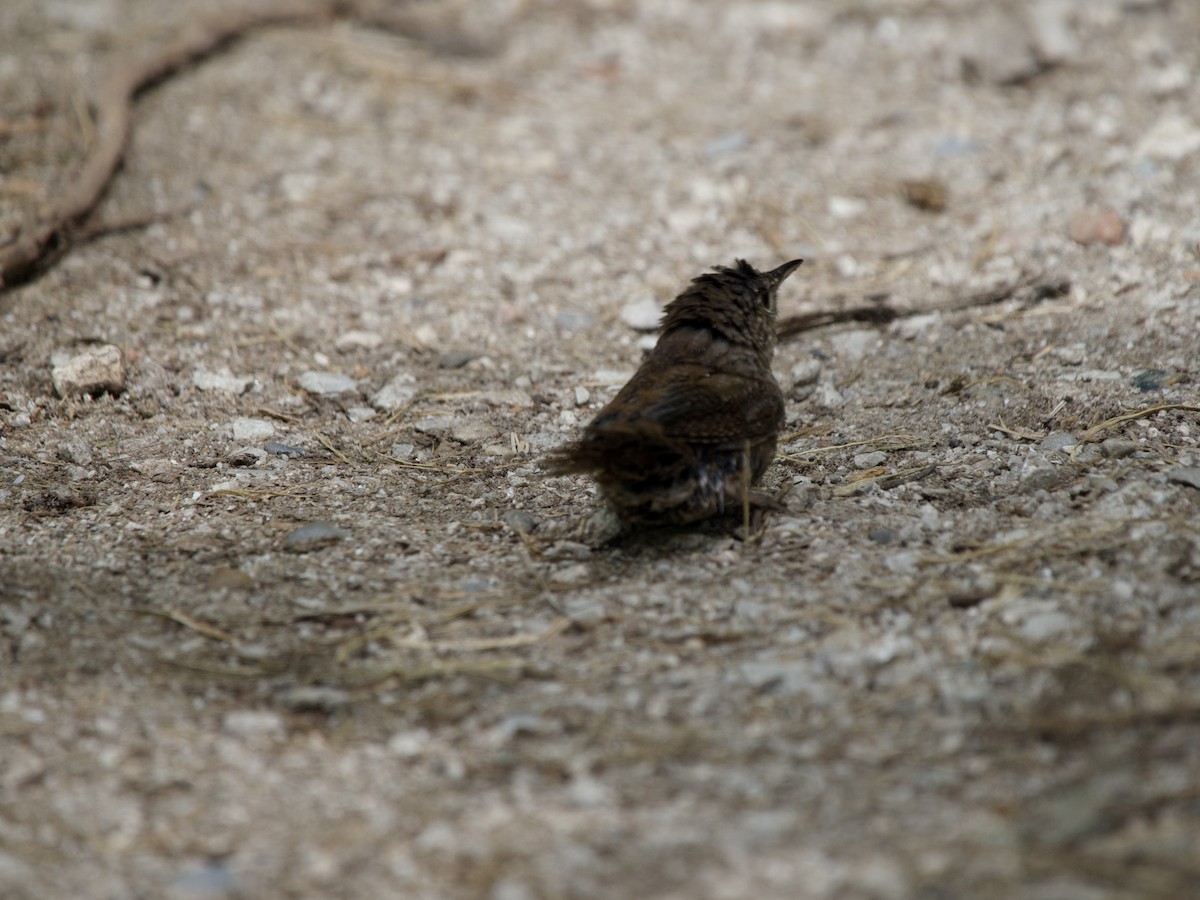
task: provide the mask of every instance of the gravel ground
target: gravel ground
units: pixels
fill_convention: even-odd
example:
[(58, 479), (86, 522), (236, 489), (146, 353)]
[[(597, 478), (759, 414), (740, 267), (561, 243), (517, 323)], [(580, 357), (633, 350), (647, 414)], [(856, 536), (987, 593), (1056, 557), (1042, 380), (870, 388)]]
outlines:
[[(257, 897), (702, 898), (1184, 897), (1200, 880), (1200, 391), (1200, 5), (1184, 0), (686, 2), (682, 0), (430, 1), (406, 6), (403, 34), (353, 20), (261, 30), (140, 97), (126, 161), (80, 243), (38, 280), (0, 295), (0, 890), (5, 898)], [(587, 479), (545, 477), (540, 454), (569, 440), (636, 367), (658, 309), (698, 273), (739, 256), (769, 267), (799, 255), (808, 261), (780, 295), (783, 316), (879, 304), (899, 313), (889, 325), (842, 324), (803, 332), (780, 344), (775, 368), (789, 396), (787, 431), (765, 485), (790, 494), (756, 541), (728, 522), (628, 536), (608, 546), (523, 543), (500, 523), (512, 509), (539, 519), (587, 514), (595, 500)], [(0, 8), (0, 242), (60, 189), (95, 137), (86, 99), (109, 66), (166, 40), (201, 5), (158, 0), (7, 0)]]

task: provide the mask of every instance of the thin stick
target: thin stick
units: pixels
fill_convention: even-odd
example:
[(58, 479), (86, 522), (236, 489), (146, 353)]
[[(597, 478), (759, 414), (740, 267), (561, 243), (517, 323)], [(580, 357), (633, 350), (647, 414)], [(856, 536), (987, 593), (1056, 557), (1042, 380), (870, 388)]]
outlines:
[(237, 639), (232, 634), (196, 619), (185, 613), (170, 609), (162, 610), (147, 608), (140, 608), (131, 610), (136, 614), (163, 618), (190, 629), (210, 639), (227, 643), (235, 643)]
[(341, 5), (333, 0), (278, 0), (256, 10), (223, 10), (221, 15), (183, 25), (176, 40), (147, 57), (119, 63), (108, 75), (94, 104), (94, 138), (89, 144), (82, 166), (60, 196), (30, 221), (22, 224), (19, 238), (0, 252), (0, 291), (29, 280), (68, 249), (72, 231), (84, 221), (103, 197), (126, 151), (131, 128), (133, 103), (141, 93), (187, 66), (214, 53), (255, 28), (295, 21), (313, 21), (330, 17)]
[(420, 649), (438, 652), (447, 651), (482, 651), (500, 649), (509, 649), (539, 643), (560, 634), (570, 626), (572, 620), (564, 617), (557, 619), (540, 632), (516, 634), (503, 637), (434, 641), (424, 638), (391, 638), (390, 642), (396, 646), (411, 649)]
[(1148, 417), (1163, 411), (1178, 410), (1196, 412), (1200, 412), (1200, 406), (1174, 403), (1164, 403), (1117, 416), (1106, 420), (1086, 430), (1080, 437), (1076, 446), (1096, 440), (1099, 434), (1113, 427), (1132, 421)]

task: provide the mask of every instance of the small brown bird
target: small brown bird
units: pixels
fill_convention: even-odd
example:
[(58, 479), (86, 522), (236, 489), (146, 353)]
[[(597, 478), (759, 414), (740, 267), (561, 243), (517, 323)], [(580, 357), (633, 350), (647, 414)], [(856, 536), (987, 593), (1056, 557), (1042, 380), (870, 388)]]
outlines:
[(587, 426), (581, 438), (550, 456), (549, 469), (556, 474), (585, 473), (593, 475), (621, 525), (691, 523), (731, 510), (772, 507), (770, 499), (752, 490), (769, 466), (784, 419), (784, 398), (770, 368), (776, 344), (776, 293), (781, 284), (803, 261), (795, 260), (763, 273), (741, 259), (699, 276), (664, 310), (659, 340), (632, 378)]

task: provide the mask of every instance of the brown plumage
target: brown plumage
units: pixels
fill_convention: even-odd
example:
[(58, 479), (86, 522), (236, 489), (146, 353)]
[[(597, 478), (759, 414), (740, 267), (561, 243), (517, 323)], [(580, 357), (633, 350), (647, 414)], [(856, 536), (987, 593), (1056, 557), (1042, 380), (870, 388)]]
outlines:
[(759, 272), (742, 259), (699, 276), (664, 311), (659, 340), (632, 378), (587, 426), (581, 438), (550, 456), (549, 467), (556, 474), (587, 473), (595, 478), (603, 495), (622, 523), (690, 523), (749, 504), (770, 505), (768, 500), (748, 489), (757, 483), (772, 460), (784, 416), (784, 398), (770, 368), (776, 342), (776, 291), (802, 261), (796, 259), (768, 272)]

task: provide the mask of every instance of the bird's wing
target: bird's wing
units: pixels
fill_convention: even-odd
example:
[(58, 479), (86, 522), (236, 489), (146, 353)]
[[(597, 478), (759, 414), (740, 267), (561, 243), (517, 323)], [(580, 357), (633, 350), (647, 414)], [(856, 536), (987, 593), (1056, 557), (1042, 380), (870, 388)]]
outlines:
[(640, 411), (643, 418), (658, 425), (667, 438), (693, 443), (738, 445), (747, 440), (756, 443), (775, 434), (783, 426), (784, 402), (779, 386), (772, 379), (718, 373), (659, 384), (660, 393)]

